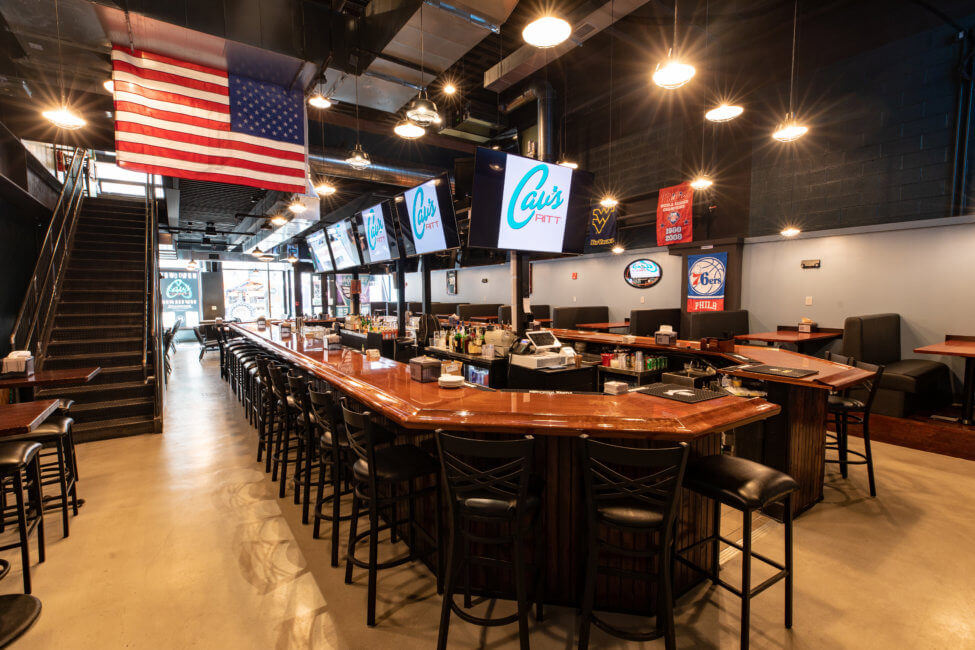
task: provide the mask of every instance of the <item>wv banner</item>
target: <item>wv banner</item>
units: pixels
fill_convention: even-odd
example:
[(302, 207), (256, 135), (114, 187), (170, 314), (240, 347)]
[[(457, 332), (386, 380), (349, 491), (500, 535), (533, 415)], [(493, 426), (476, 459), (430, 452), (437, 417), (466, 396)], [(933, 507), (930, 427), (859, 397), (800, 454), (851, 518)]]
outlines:
[(693, 191), (688, 181), (681, 184), (659, 189), (657, 215), (657, 246), (664, 246), (692, 241), (692, 207)]
[(591, 209), (584, 250), (585, 253), (607, 250), (613, 247), (616, 243), (618, 206), (608, 207), (603, 207), (598, 204)]
[(718, 311), (724, 311), (724, 299), (727, 265), (727, 252), (717, 252), (703, 255), (688, 255), (687, 260), (687, 312)]

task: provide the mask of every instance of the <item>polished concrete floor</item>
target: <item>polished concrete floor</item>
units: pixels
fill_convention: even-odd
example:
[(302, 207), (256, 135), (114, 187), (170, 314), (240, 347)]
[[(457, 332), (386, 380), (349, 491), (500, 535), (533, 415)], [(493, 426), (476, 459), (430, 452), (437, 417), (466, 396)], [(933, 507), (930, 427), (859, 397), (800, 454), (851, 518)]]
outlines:
[[(435, 646), (440, 604), (433, 578), (423, 567), (404, 567), (379, 574), (379, 626), (365, 627), (365, 579), (357, 570), (353, 586), (343, 584), (343, 571), (329, 567), (327, 540), (313, 540), (290, 496), (283, 500), (255, 460), (255, 436), (219, 375), (215, 353), (197, 363), (195, 345), (178, 350), (166, 404), (166, 433), (90, 443), (80, 447), (81, 495), (88, 501), (63, 540), (57, 515), (47, 516), (48, 560), (33, 569), (36, 595), (44, 602), (40, 620), (16, 645), (20, 648), (110, 649), (114, 648), (177, 649), (430, 648)], [(824, 502), (796, 520), (795, 626), (790, 632), (783, 628), (781, 582), (753, 601), (752, 637), (755, 648), (975, 648), (975, 462), (878, 443), (875, 452), (880, 497), (868, 498), (864, 473), (855, 470), (848, 481), (830, 473)], [(738, 636), (738, 600), (729, 594), (703, 585), (678, 601), (678, 645), (683, 648), (735, 648)], [(550, 607), (545, 621), (532, 627), (533, 648), (574, 648), (575, 612)], [(516, 627), (477, 629), (453, 618), (451, 648), (517, 648)], [(780, 558), (782, 535), (778, 525), (763, 525), (755, 549)], [(16, 566), (0, 585), (1, 592), (21, 589), (18, 555), (10, 551), (2, 554)], [(593, 630), (593, 647), (630, 647)], [(733, 557), (723, 565), (730, 579), (739, 568)], [(494, 613), (511, 611), (510, 602), (499, 602)], [(632, 647), (664, 647), (661, 641)]]

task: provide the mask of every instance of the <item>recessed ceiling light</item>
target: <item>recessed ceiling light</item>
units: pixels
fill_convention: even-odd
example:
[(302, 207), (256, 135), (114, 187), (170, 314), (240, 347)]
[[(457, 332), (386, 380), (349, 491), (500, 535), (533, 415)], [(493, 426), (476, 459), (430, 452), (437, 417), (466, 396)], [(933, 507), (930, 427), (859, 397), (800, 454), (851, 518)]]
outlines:
[(561, 18), (551, 15), (547, 15), (534, 20), (523, 29), (522, 35), (525, 42), (539, 48), (549, 48), (557, 46), (569, 38), (572, 29), (568, 22)]
[(791, 227), (787, 227), (780, 231), (780, 234), (785, 237), (794, 237), (800, 234), (801, 230), (793, 226), (789, 226)]
[(606, 196), (600, 200), (600, 206), (608, 208), (614, 207), (618, 205), (618, 200), (611, 196)]

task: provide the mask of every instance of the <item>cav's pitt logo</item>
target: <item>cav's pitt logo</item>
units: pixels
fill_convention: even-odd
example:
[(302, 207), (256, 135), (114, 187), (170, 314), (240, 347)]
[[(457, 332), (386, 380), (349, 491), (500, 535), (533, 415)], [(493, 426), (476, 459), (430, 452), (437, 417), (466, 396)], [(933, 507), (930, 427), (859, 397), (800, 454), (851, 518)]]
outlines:
[[(429, 220), (437, 216), (437, 206), (432, 198), (424, 202), (423, 186), (419, 186), (416, 191), (413, 198), (412, 223), (414, 234), (417, 239), (422, 239), (425, 233)], [(433, 228), (435, 222), (428, 224)]]
[(385, 230), (383, 225), (376, 213), (375, 209), (365, 212), (365, 225), (367, 241), (370, 250), (375, 251), (379, 242), (380, 238), (385, 239)]
[[(551, 191), (546, 193), (544, 186), (548, 179), (549, 173), (547, 166), (542, 163), (532, 168), (516, 185), (508, 205), (507, 216), (507, 222), (509, 227), (514, 230), (522, 228), (535, 218), (538, 211), (548, 208), (557, 209), (564, 203), (561, 191), (557, 185), (553, 185)], [(558, 223), (561, 217), (556, 215), (538, 214), (538, 221)], [(537, 176), (537, 182), (534, 188), (522, 197), (522, 193), (527, 185)], [(527, 212), (527, 216), (521, 219), (516, 218), (516, 209), (519, 215)]]
[(166, 289), (166, 299), (192, 299), (192, 289), (184, 280), (177, 278), (168, 285)]

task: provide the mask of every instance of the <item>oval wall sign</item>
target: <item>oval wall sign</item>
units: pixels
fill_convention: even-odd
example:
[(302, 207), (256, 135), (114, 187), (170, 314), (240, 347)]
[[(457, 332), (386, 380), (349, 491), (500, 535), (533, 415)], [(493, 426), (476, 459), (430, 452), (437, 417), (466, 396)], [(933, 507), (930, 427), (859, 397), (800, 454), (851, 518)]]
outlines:
[(628, 264), (624, 271), (624, 280), (631, 286), (643, 289), (655, 286), (660, 280), (662, 276), (662, 268), (655, 262), (648, 259), (638, 259)]

